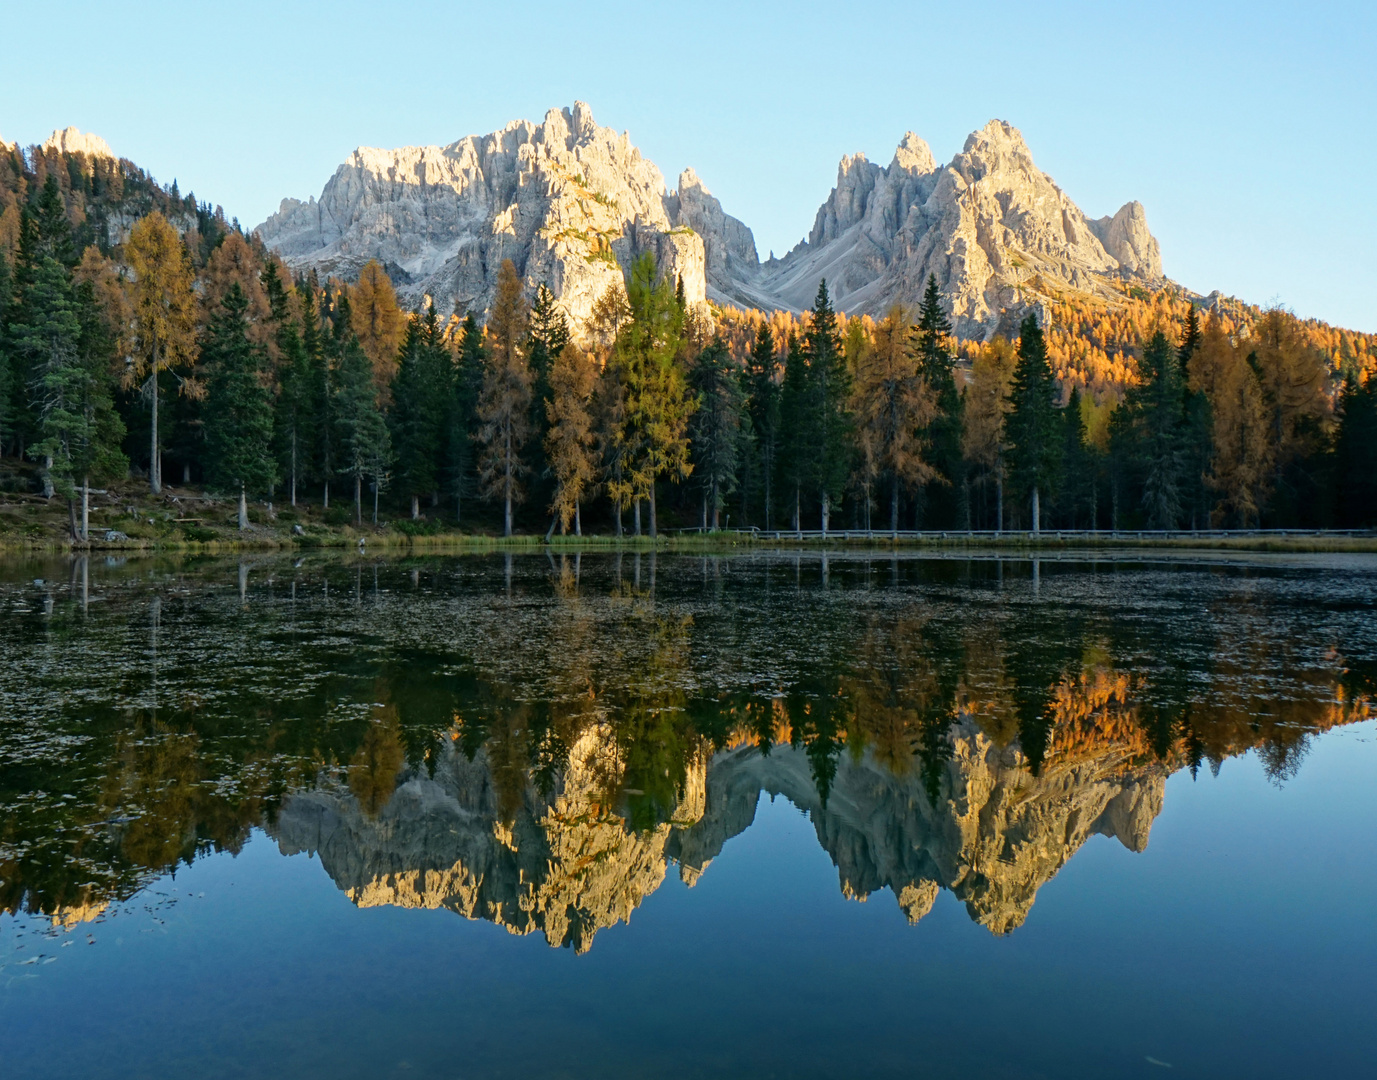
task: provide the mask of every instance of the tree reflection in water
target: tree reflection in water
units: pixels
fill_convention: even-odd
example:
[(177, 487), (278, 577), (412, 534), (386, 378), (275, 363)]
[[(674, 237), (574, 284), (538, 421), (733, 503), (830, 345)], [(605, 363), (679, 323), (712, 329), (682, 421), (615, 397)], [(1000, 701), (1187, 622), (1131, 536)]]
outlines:
[(825, 571), (804, 558), (680, 559), (658, 555), (628, 576), (621, 555), (368, 562), (372, 590), (355, 589), (365, 567), (356, 561), (143, 562), (87, 568), (79, 576), (9, 565), (1, 598), (12, 615), (0, 622), (0, 908), (79, 921), (205, 852), (238, 849), (260, 827), (287, 853), (310, 849), (356, 904), (443, 907), (583, 951), (599, 929), (627, 918), (673, 866), (691, 886), (729, 839), (750, 826), (761, 793), (784, 796), (807, 812), (848, 897), (889, 888), (913, 921), (947, 888), (992, 932), (1005, 933), (1023, 923), (1039, 888), (1095, 833), (1143, 851), (1169, 774), (1254, 751), (1278, 784), (1295, 775), (1312, 735), (1369, 716), (1375, 642), (1356, 615), (1371, 575), (1335, 569), (1306, 576), (1256, 567), (1043, 564), (1037, 586), (1011, 562), (874, 560), (833, 556)]

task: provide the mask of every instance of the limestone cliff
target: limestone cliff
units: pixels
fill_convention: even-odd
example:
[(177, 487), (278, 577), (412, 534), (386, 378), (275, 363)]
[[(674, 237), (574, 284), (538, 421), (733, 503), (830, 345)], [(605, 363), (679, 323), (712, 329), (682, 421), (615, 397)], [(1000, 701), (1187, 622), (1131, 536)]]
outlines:
[(751, 283), (759, 292), (776, 297), (780, 306), (800, 310), (812, 304), (819, 278), (827, 278), (835, 307), (851, 312), (881, 315), (896, 303), (914, 307), (931, 273), (936, 277), (958, 336), (983, 338), (1000, 326), (1002, 316), (1037, 305), (1049, 285), (1102, 293), (1110, 279), (1129, 277), (1156, 282), (1162, 275), (1158, 244), (1148, 231), (1142, 205), (1131, 202), (1112, 217), (1091, 221), (1036, 164), (1019, 130), (995, 119), (969, 136), (962, 151), (943, 167), (937, 166), (926, 144), (911, 132), (904, 137), (888, 167), (877, 166), (859, 155), (842, 159), (835, 188), (819, 211), (809, 238), (782, 259), (767, 263)]
[(342, 783), (288, 797), (269, 830), (285, 853), (316, 851), (328, 873), (356, 904), (440, 908), (498, 923), (514, 933), (542, 932), (551, 945), (587, 950), (598, 930), (623, 921), (661, 884), (671, 860), (691, 886), (729, 839), (752, 824), (761, 791), (783, 796), (808, 813), (821, 844), (838, 868), (842, 892), (857, 899), (888, 887), (911, 922), (926, 914), (942, 888), (964, 901), (972, 918), (1001, 935), (1023, 923), (1040, 887), (1095, 833), (1115, 837), (1132, 851), (1144, 850), (1152, 822), (1162, 805), (1164, 768), (1130, 769), (1127, 752), (1109, 751), (1030, 775), (1016, 749), (998, 747), (968, 720), (958, 728), (935, 806), (917, 776), (897, 776), (869, 758), (842, 759), (826, 806), (819, 799), (805, 752), (783, 744), (765, 755), (748, 746), (692, 763), (680, 804), (662, 825), (633, 832), (610, 806), (619, 782), (618, 758), (610, 730), (598, 726), (577, 741), (557, 791), (545, 799), (528, 790), (519, 809), (504, 819), (486, 758), (446, 752), (434, 771), (406, 777), (377, 818), (369, 818)]
[(576, 102), (572, 109), (551, 109), (539, 125), (520, 120), (488, 135), (466, 137), (446, 146), (409, 147), (393, 150), (358, 148), (326, 184), (319, 200), (284, 199), (278, 212), (258, 227), (259, 236), (294, 269), (312, 268), (350, 280), (370, 258), (381, 261), (408, 305), (430, 295), (441, 312), (485, 311), (492, 298), (500, 264), (509, 257), (530, 284), (546, 282), (574, 322), (585, 320), (596, 300), (639, 253), (653, 251), (663, 274), (682, 280), (688, 301), (702, 303), (707, 288), (703, 239), (670, 218), (663, 175), (623, 134), (597, 125), (587, 104)]
[(96, 135), (82, 132), (73, 125), (61, 130), (55, 130), (41, 146), (44, 151), (52, 150), (68, 153), (84, 153), (91, 157), (114, 159), (115, 155), (104, 139)]

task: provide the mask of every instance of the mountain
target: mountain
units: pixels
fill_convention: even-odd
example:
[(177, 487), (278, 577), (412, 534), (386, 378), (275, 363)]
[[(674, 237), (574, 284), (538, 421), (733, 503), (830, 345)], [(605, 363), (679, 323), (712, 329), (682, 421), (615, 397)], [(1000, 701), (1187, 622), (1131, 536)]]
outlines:
[(575, 322), (586, 319), (597, 299), (641, 252), (654, 252), (662, 272), (682, 279), (687, 299), (701, 303), (705, 296), (704, 240), (671, 219), (662, 173), (631, 144), (628, 136), (597, 125), (587, 104), (576, 102), (572, 109), (550, 109), (541, 125), (519, 120), (487, 136), (469, 136), (449, 145), (382, 150), (361, 147), (329, 179), (318, 201), (283, 200), (279, 211), (258, 227), (259, 236), (291, 266), (350, 279), (371, 258), (381, 261), (405, 302), (415, 305), (430, 295), (441, 311), (485, 310), (492, 298), (501, 261), (510, 257), (529, 282), (547, 282)]
[(851, 313), (881, 314), (895, 303), (915, 305), (930, 273), (936, 276), (960, 337), (986, 337), (1012, 315), (1045, 301), (1050, 286), (1108, 295), (1112, 281), (1161, 282), (1160, 252), (1140, 204), (1131, 201), (1111, 217), (1090, 219), (1035, 163), (1019, 130), (995, 119), (973, 134), (949, 164), (939, 167), (925, 141), (906, 133), (887, 168), (856, 155), (842, 158), (834, 188), (818, 211), (810, 235), (783, 258), (760, 262), (751, 230), (725, 210), (691, 168), (680, 174), (677, 190), (667, 190), (661, 172), (632, 145), (628, 136), (597, 125), (587, 104), (576, 102), (572, 109), (551, 109), (541, 125), (519, 120), (490, 135), (467, 137), (445, 147), (359, 148), (327, 183), (318, 201), (288, 199), (257, 231), (293, 268), (352, 278), (369, 259), (379, 259), (408, 303), (432, 296), (441, 311), (486, 308), (502, 258), (512, 258), (530, 284), (546, 280), (575, 322), (586, 318), (598, 296), (640, 251), (654, 251), (666, 273), (682, 278), (689, 300), (798, 311), (811, 305), (820, 279), (827, 278), (836, 307)]
[(859, 760), (842, 757), (827, 800), (820, 799), (806, 749), (783, 743), (764, 756), (751, 744), (690, 761), (684, 790), (668, 821), (638, 831), (616, 813), (606, 791), (624, 766), (612, 729), (598, 726), (577, 739), (555, 791), (545, 798), (528, 785), (518, 807), (503, 809), (485, 750), (471, 760), (453, 745), (442, 751), (433, 773), (425, 768), (406, 774), (377, 816), (369, 816), (346, 784), (328, 785), (289, 795), (267, 829), (284, 853), (316, 852), (325, 870), (356, 905), (449, 909), (464, 917), (487, 919), (517, 934), (542, 933), (551, 946), (588, 950), (597, 931), (623, 921), (663, 882), (671, 862), (691, 887), (729, 840), (752, 825), (762, 791), (783, 796), (806, 813), (838, 872), (841, 892), (856, 900), (887, 887), (912, 923), (927, 913), (942, 888), (964, 902), (971, 918), (998, 935), (1022, 925), (1040, 889), (1093, 834), (1115, 837), (1131, 851), (1142, 852), (1162, 803), (1167, 766), (1134, 764), (1132, 750), (1112, 743), (1031, 776), (1018, 749), (998, 746), (968, 717), (951, 732), (953, 753), (939, 781), (943, 797), (931, 800), (917, 775), (897, 775), (868, 753)]

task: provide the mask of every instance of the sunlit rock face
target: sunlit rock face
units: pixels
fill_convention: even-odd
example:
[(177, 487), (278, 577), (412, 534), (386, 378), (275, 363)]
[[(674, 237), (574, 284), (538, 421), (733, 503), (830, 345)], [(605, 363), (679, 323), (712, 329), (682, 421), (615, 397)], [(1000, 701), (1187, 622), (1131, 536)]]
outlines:
[(995, 119), (969, 136), (962, 151), (943, 167), (937, 166), (925, 142), (907, 133), (887, 168), (867, 161), (862, 155), (842, 158), (835, 188), (818, 212), (810, 237), (782, 259), (770, 261), (752, 281), (753, 288), (777, 298), (782, 306), (800, 310), (812, 304), (820, 278), (827, 279), (835, 307), (849, 312), (882, 315), (893, 305), (916, 306), (930, 274), (935, 276), (957, 333), (963, 337), (987, 337), (1019, 312), (1037, 308), (1046, 295), (1046, 283), (1090, 292), (1103, 291), (1113, 279), (1161, 280), (1159, 245), (1148, 231), (1142, 205), (1131, 202), (1112, 217), (1092, 222), (1035, 162), (1019, 130)]
[(672, 831), (696, 822), (703, 812), (705, 761), (691, 766), (681, 802), (667, 821), (647, 831), (633, 832), (608, 802), (606, 792), (617, 789), (621, 767), (611, 733), (596, 727), (575, 742), (557, 792), (546, 798), (527, 788), (518, 806), (504, 808), (486, 753), (471, 761), (454, 749), (444, 754), (432, 777), (423, 772), (404, 780), (379, 814), (371, 819), (345, 787), (326, 787), (290, 797), (270, 829), (285, 854), (314, 851), (333, 880), (361, 907), (384, 905), (451, 909), (467, 918), (485, 918), (517, 934), (541, 932), (552, 946), (568, 945), (585, 952), (598, 930), (624, 921), (663, 880), (667, 865), (665, 846)]
[(466, 137), (446, 146), (407, 147), (394, 150), (358, 148), (326, 184), (319, 200), (284, 199), (278, 212), (258, 227), (259, 236), (294, 269), (312, 269), (350, 281), (371, 258), (380, 261), (409, 305), (431, 296), (440, 312), (484, 312), (491, 303), (501, 262), (510, 258), (529, 284), (547, 283), (575, 324), (585, 321), (596, 301), (638, 254), (653, 252), (661, 273), (683, 283), (686, 300), (701, 304), (707, 287), (703, 239), (670, 216), (675, 204), (657, 167), (642, 156), (626, 134), (595, 124), (590, 107), (579, 101), (571, 108), (549, 110), (541, 124), (519, 120), (492, 134)]
[(1112, 216), (1092, 220), (1037, 166), (1019, 130), (995, 119), (969, 136), (962, 151), (941, 167), (922, 138), (906, 133), (886, 167), (857, 155), (842, 158), (835, 187), (818, 211), (808, 238), (782, 258), (761, 263), (750, 228), (730, 215), (691, 168), (680, 174), (677, 190), (667, 190), (660, 170), (640, 154), (627, 135), (596, 124), (586, 103), (568, 109), (552, 109), (540, 125), (521, 120), (487, 136), (470, 136), (444, 147), (360, 148), (336, 171), (317, 200), (286, 199), (257, 232), (291, 267), (351, 279), (368, 259), (380, 260), (410, 305), (432, 296), (440, 312), (484, 311), (491, 302), (501, 261), (510, 257), (530, 285), (546, 281), (576, 325), (585, 321), (600, 296), (643, 251), (653, 252), (663, 273), (683, 280), (686, 299), (765, 309), (808, 309), (825, 277), (837, 309), (880, 316), (896, 304), (915, 307), (930, 275), (935, 276), (958, 335), (986, 338), (1028, 311), (1045, 312), (1050, 286), (1098, 293), (1125, 279), (1153, 283), (1162, 280), (1160, 252), (1140, 203), (1130, 202)]
[(964, 901), (972, 918), (1000, 935), (1023, 923), (1040, 887), (1094, 834), (1116, 837), (1131, 850), (1142, 851), (1163, 798), (1164, 767), (1131, 768), (1127, 750), (1069, 760), (1034, 777), (1016, 748), (999, 748), (969, 719), (956, 728), (935, 804), (916, 775), (897, 775), (868, 755), (857, 761), (843, 756), (824, 806), (803, 749), (780, 744), (764, 755), (750, 745), (691, 763), (678, 806), (655, 827), (635, 832), (616, 811), (620, 764), (610, 730), (597, 726), (577, 740), (556, 791), (544, 799), (528, 788), (506, 811), (484, 752), (471, 761), (454, 749), (443, 754), (434, 772), (408, 776), (375, 818), (367, 815), (346, 787), (329, 785), (288, 798), (269, 830), (286, 854), (310, 850), (357, 905), (442, 908), (494, 922), (517, 934), (542, 932), (551, 945), (587, 950), (598, 930), (629, 919), (642, 900), (661, 885), (671, 861), (692, 886), (729, 839), (751, 826), (762, 792), (783, 797), (807, 813), (838, 871), (842, 893), (857, 900), (888, 887), (911, 922), (925, 916), (942, 888)]
[(52, 150), (67, 153), (84, 153), (91, 157), (114, 159), (115, 155), (105, 140), (97, 135), (82, 132), (73, 125), (64, 129), (55, 130), (42, 145), (41, 149), (45, 151)]

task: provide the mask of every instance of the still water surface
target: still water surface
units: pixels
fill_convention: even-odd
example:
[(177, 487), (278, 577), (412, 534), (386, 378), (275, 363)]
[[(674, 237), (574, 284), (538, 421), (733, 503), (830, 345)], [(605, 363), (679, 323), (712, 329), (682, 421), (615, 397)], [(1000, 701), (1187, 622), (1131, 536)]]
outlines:
[(1370, 699), (1377, 684), (1377, 559), (939, 558), (804, 554), (712, 558), (590, 554), (378, 559), (0, 562), (0, 1076), (567, 1077), (648, 1076), (1277, 1077), (1367, 1075), (1377, 1054), (1377, 757)]

